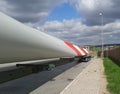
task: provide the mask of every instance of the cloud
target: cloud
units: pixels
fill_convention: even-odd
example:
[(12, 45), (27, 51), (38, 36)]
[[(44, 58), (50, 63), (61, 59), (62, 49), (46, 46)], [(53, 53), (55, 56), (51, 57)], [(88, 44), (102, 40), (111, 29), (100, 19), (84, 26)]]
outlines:
[(103, 14), (104, 24), (110, 23), (115, 21), (118, 20), (119, 20), (120, 16), (120, 11), (119, 13), (120, 5), (119, 7), (120, 1), (120, 0), (103, 0), (105, 1), (97, 0), (51, 0), (53, 1), (49, 0), (0, 0), (0, 11), (1, 11), (11, 16), (24, 23), (30, 23), (30, 22), (34, 24), (34, 23), (38, 23), (40, 24), (44, 22), (45, 22), (46, 17), (50, 15), (49, 14), (53, 8), (60, 5), (64, 3), (69, 3), (76, 9), (79, 14), (79, 16), (82, 20), (82, 22), (90, 26), (96, 25), (100, 25), (101, 23), (101, 16), (100, 18), (99, 13), (102, 12)]
[(49, 14), (50, 12), (54, 7), (59, 5), (67, 1), (65, 0), (59, 0), (61, 1), (55, 0), (50, 1), (52, 0), (0, 0), (0, 11), (1, 11), (11, 16), (20, 21), (24, 23), (31, 22), (31, 23), (40, 22), (38, 21), (42, 22), (43, 20), (43, 23), (45, 19)]
[(85, 24), (93, 26), (91, 25), (100, 25), (101, 23), (101, 19), (99, 15), (100, 12), (104, 13), (103, 14), (104, 20), (104, 24), (111, 23), (109, 22), (114, 22), (114, 21), (119, 19), (120, 17), (120, 11), (119, 13), (120, 5), (119, 7), (120, 1), (118, 0), (103, 0), (105, 1), (99, 0), (70, 0), (71, 5), (74, 7), (75, 7), (79, 14), (81, 16), (85, 19), (83, 20)]
[[(105, 1), (97, 0), (0, 0), (0, 11), (1, 11), (11, 16), (25, 24), (38, 29), (51, 35), (59, 38), (63, 40), (66, 40), (76, 44), (82, 44), (80, 45), (91, 44), (101, 44), (101, 29), (103, 29), (104, 41), (104, 43), (120, 43), (119, 40), (120, 40), (119, 35), (120, 37), (120, 11), (119, 13), (120, 5), (119, 7), (120, 1), (118, 0), (103, 0)], [(69, 20), (57, 21), (47, 21), (45, 20), (48, 15), (49, 17), (49, 14), (53, 8), (62, 4), (66, 2), (69, 3), (76, 9), (79, 14), (79, 18)], [(99, 15), (100, 12), (104, 13), (103, 14), (103, 26), (101, 26), (101, 18)]]
[(119, 37), (120, 35), (120, 24), (119, 22), (115, 22), (107, 24), (103, 26), (88, 26), (84, 24), (78, 19), (76, 20), (65, 20), (62, 22), (56, 21), (46, 22), (45, 24), (38, 28), (41, 30), (49, 34), (54, 35), (54, 36), (59, 38), (63, 40), (66, 40), (72, 42), (76, 44), (86, 45), (87, 44), (99, 44), (100, 46), (101, 42), (101, 30), (103, 30), (104, 43), (109, 43), (107, 44), (114, 43), (118, 43), (120, 39)]

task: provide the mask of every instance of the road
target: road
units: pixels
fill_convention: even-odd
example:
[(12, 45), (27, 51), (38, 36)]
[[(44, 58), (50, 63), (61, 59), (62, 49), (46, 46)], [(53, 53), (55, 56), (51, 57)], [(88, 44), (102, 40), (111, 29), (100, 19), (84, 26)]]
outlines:
[[(31, 92), (44, 84), (49, 81), (54, 81), (54, 77), (55, 77), (61, 74), (62, 73), (64, 73), (67, 69), (67, 71), (71, 68), (77, 68), (78, 65), (80, 70), (78, 71), (80, 72), (90, 63), (88, 62), (89, 63), (82, 62), (84, 63), (80, 63), (76, 65), (76, 64), (77, 63), (73, 62), (65, 65), (64, 65), (54, 68), (54, 70), (49, 71), (45, 71), (34, 74), (20, 78), (15, 80), (0, 84), (0, 94), (27, 94)], [(72, 79), (67, 79), (70, 80)]]

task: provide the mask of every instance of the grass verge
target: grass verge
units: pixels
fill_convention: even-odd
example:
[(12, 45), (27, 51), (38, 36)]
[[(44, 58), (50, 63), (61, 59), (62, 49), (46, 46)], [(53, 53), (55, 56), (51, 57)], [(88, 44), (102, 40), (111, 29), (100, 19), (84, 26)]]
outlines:
[(104, 58), (104, 64), (103, 62), (105, 69), (105, 73), (107, 77), (108, 84), (107, 87), (110, 93), (113, 94), (120, 94), (120, 67), (117, 65), (111, 60), (107, 58)]

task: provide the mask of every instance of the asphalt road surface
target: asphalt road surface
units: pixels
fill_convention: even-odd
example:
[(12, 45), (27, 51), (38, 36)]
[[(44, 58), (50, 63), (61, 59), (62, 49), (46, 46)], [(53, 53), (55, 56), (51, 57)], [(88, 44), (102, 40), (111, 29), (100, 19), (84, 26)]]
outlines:
[[(75, 66), (79, 65), (74, 62), (71, 63), (57, 67), (50, 71), (45, 71), (34, 74), (29, 75), (15, 80), (0, 84), (0, 94), (27, 94), (31, 92), (37, 88), (41, 86), (45, 83), (51, 80), (51, 81), (54, 80), (53, 78), (67, 70), (73, 67), (77, 67)], [(89, 63), (81, 62), (83, 63), (79, 63), (81, 71), (90, 63), (88, 62)]]

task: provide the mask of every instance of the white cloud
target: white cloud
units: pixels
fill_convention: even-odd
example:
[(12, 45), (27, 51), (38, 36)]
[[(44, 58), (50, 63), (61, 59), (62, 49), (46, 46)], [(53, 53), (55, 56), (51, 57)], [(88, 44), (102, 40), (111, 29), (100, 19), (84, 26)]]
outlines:
[[(79, 1), (77, 8), (78, 9), (82, 8), (83, 6), (87, 9), (89, 10), (93, 10), (95, 7), (95, 1), (93, 0), (81, 0), (81, 2)], [(81, 5), (82, 5), (82, 6), (81, 7)]]
[(30, 22), (33, 23), (40, 22), (38, 23), (43, 22), (44, 22), (45, 18), (48, 16), (52, 9), (59, 5), (61, 5), (63, 3), (67, 2), (67, 0), (59, 0), (61, 1), (55, 0), (50, 1), (52, 0), (0, 0), (0, 11), (2, 11), (4, 13), (9, 14), (7, 15), (11, 16), (24, 23)]
[[(80, 45), (87, 44), (101, 44), (101, 29), (103, 29), (104, 41), (106, 43), (120, 43), (119, 40), (120, 40), (119, 35), (120, 37), (120, 22), (115, 22), (104, 25), (103, 27), (99, 26), (88, 26), (80, 22), (79, 18), (78, 20), (64, 20), (63, 22), (55, 21), (47, 22), (39, 28), (41, 31), (42, 29), (42, 31), (55, 36), (55, 37), (62, 38), (60, 39), (65, 40), (76, 43), (77, 44), (82, 44)], [(112, 39), (111, 37), (112, 35)]]
[(105, 20), (104, 19), (104, 24), (106, 24), (110, 22), (114, 22), (114, 21), (119, 19), (120, 18), (120, 14), (119, 10), (120, 6), (118, 5), (120, 2), (119, 0), (103, 0), (105, 1), (99, 0), (70, 0), (71, 5), (76, 9), (80, 16), (81, 18), (81, 15), (84, 19), (84, 23), (88, 25), (100, 25), (100, 18), (99, 13), (102, 12)]

